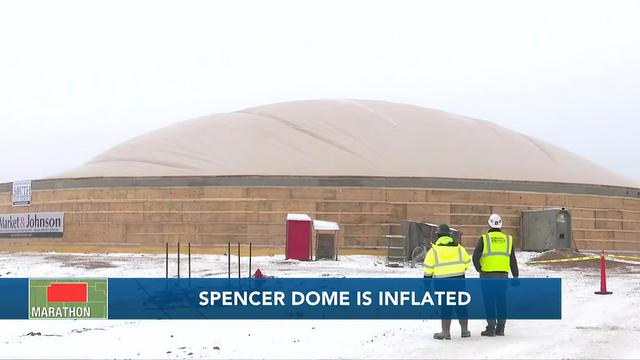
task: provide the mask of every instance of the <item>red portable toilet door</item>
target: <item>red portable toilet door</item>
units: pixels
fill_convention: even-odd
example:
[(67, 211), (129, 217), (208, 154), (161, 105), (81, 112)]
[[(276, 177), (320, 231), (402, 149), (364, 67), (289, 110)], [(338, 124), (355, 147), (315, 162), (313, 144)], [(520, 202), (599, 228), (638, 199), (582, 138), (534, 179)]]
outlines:
[(286, 258), (288, 259), (307, 260), (311, 260), (310, 248), (311, 250), (311, 223), (312, 225), (311, 219), (307, 220), (291, 220), (290, 217), (287, 221), (287, 244), (286, 251), (287, 249)]

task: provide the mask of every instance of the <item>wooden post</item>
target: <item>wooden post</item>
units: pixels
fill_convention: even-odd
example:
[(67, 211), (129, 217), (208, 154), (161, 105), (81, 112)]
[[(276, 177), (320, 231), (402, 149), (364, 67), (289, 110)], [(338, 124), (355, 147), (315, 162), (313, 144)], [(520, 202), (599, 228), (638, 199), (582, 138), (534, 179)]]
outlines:
[(338, 217), (338, 221), (339, 229), (337, 234), (336, 235), (336, 260), (339, 260), (339, 252), (338, 247), (343, 247), (344, 245), (344, 232), (343, 227), (339, 224), (341, 224), (341, 210), (339, 210)]

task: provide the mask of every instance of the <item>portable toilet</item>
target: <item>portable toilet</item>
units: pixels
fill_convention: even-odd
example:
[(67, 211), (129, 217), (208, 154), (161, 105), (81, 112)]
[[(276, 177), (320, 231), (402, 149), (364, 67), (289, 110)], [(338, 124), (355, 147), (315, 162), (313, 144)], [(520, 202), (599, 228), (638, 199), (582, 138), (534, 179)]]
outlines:
[(316, 238), (315, 245), (316, 243), (315, 258), (316, 260), (323, 259), (338, 260), (337, 249), (337, 235), (339, 231), (339, 225), (334, 222), (318, 220), (313, 220), (313, 224), (316, 234)]
[(312, 220), (307, 214), (287, 214), (286, 231), (285, 259), (294, 259), (306, 261), (311, 260), (312, 242)]
[(571, 216), (569, 210), (562, 208), (553, 208), (555, 209), (529, 210), (522, 211), (521, 226), (521, 248), (525, 251), (542, 251), (556, 249), (573, 249), (572, 235)]

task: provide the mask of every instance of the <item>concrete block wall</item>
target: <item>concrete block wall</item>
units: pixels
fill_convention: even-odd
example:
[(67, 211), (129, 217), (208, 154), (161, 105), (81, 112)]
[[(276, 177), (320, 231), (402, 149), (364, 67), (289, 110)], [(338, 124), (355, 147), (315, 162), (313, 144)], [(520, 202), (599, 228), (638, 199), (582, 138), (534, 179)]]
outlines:
[(190, 242), (196, 247), (221, 246), (229, 241), (276, 247), (284, 246), (286, 213), (306, 213), (316, 219), (340, 222), (342, 229), (338, 237), (342, 247), (367, 248), (386, 246), (385, 234), (401, 234), (400, 221), (404, 219), (448, 224), (464, 232), (463, 244), (471, 247), (487, 228), (486, 222), (488, 215), (495, 211), (503, 216), (506, 232), (514, 236), (518, 245), (521, 210), (555, 207), (566, 207), (572, 211), (574, 241), (580, 250), (623, 250), (640, 251), (640, 199), (636, 198), (506, 191), (337, 187), (235, 187), (195, 186), (191, 187), (124, 187), (33, 190), (33, 206), (16, 208), (10, 206), (10, 192), (0, 192), (0, 213), (51, 211), (65, 212), (65, 233), (63, 238), (5, 238), (0, 240), (5, 245), (42, 244), (91, 244), (99, 246), (138, 245), (161, 246), (165, 243)]

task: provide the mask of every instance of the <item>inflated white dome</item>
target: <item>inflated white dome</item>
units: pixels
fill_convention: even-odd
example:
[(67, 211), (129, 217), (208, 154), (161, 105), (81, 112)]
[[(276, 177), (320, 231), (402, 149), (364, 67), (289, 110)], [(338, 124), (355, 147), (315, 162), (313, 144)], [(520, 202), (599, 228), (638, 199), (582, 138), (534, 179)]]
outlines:
[(217, 114), (179, 123), (132, 139), (99, 155), (81, 167), (59, 174), (55, 178), (109, 177), (269, 175), (280, 176), (341, 176), (451, 178), (570, 183), (639, 187), (636, 183), (561, 148), (488, 122), (421, 107), (377, 101), (355, 100), (313, 100), (272, 104), (226, 114)]

